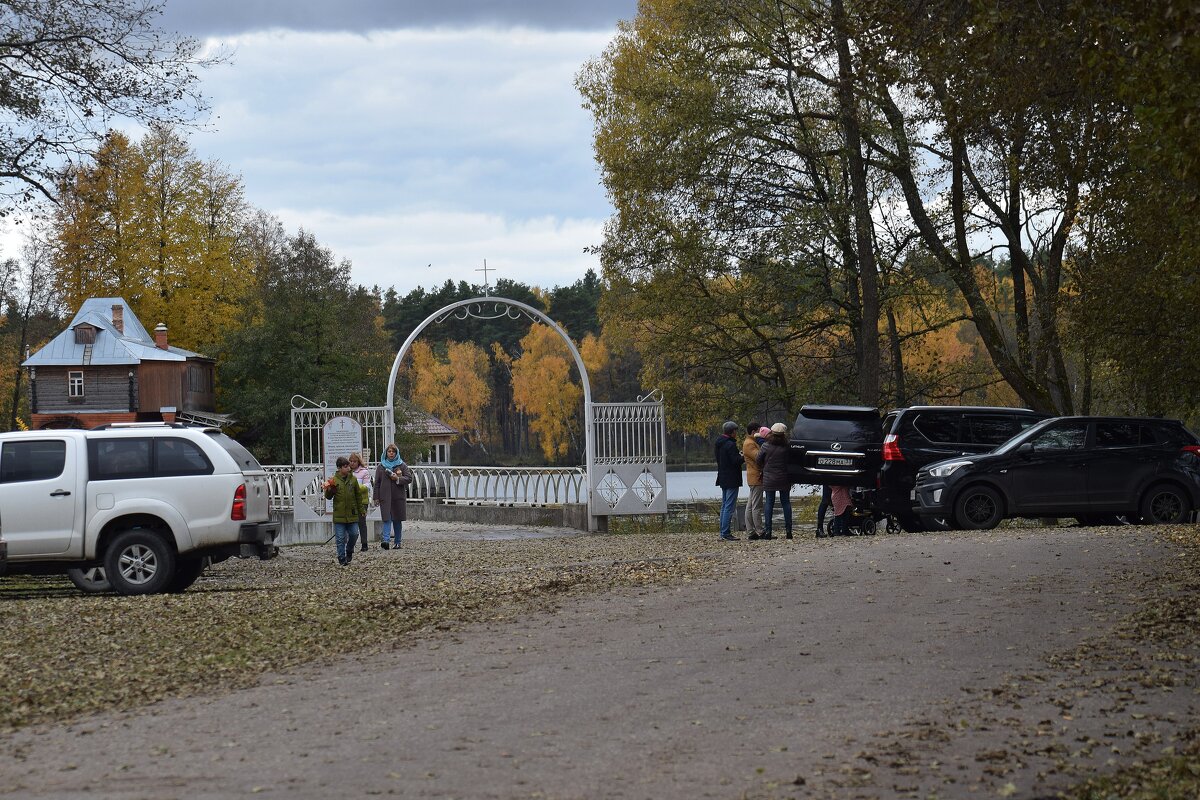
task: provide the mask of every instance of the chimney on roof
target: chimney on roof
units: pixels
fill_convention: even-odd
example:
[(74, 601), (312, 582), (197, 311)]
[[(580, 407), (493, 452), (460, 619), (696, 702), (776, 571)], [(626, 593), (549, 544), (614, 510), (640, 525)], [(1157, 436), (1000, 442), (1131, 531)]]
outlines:
[(155, 344), (158, 349), (169, 350), (168, 343), (168, 329), (165, 323), (160, 322), (154, 329), (155, 337)]
[(112, 307), (112, 323), (118, 334), (122, 335), (124, 334), (123, 323), (123, 306), (119, 304), (114, 304)]

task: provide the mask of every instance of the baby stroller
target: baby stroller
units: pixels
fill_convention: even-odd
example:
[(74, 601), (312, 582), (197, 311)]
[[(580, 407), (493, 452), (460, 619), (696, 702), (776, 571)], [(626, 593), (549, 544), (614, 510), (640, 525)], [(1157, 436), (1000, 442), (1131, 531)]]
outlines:
[[(871, 499), (872, 491), (854, 487), (851, 491), (851, 506), (845, 513), (845, 520), (846, 526), (845, 535), (861, 536), (866, 535), (875, 535), (879, 521), (883, 515), (872, 508)], [(830, 532), (832, 533), (834, 523), (830, 522)]]

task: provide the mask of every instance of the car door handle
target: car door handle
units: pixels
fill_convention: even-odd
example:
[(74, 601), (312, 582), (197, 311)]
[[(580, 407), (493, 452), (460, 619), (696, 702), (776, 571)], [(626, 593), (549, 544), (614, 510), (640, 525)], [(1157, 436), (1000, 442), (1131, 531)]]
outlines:
[(50, 497), (70, 496), (71, 493), (72, 492), (60, 489), (50, 493)]

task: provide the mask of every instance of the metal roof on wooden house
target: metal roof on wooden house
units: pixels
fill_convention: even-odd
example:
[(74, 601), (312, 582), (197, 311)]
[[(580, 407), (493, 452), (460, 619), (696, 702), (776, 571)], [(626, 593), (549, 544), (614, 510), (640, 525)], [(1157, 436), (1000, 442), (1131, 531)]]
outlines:
[[(22, 363), (26, 367), (96, 365), (135, 365), (145, 361), (183, 362), (190, 358), (207, 358), (200, 354), (170, 345), (165, 349), (158, 347), (154, 337), (146, 330), (123, 298), (90, 298), (84, 302), (66, 329)], [(96, 328), (95, 342), (85, 344), (77, 341), (76, 328), (86, 325)], [(122, 330), (118, 330), (114, 315), (119, 318)]]

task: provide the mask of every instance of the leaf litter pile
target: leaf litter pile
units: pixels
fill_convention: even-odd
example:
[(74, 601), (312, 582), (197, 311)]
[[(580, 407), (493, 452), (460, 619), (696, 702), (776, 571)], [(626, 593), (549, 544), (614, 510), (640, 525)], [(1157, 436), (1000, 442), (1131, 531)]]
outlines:
[(553, 605), (562, 595), (688, 581), (711, 572), (720, 564), (749, 557), (748, 549), (717, 549), (711, 537), (661, 533), (498, 541), (412, 542), (400, 550), (357, 553), (351, 567), (337, 567), (331, 546), (286, 547), (278, 558), (268, 562), (231, 560), (212, 567), (184, 594), (129, 597), (81, 594), (63, 577), (9, 577), (0, 581), (0, 710), (0, 731), (42, 721), (60, 721), (98, 710), (131, 708), (165, 698), (254, 685), (263, 674), (352, 653), (403, 645), (422, 631), (504, 619)]

